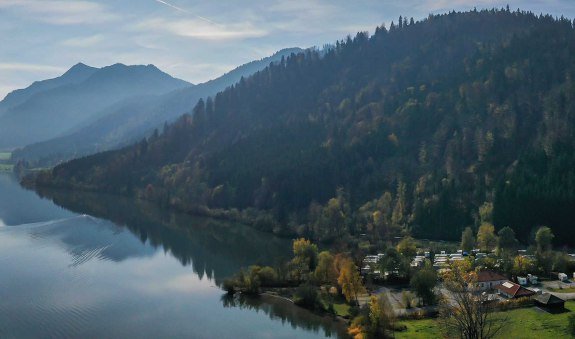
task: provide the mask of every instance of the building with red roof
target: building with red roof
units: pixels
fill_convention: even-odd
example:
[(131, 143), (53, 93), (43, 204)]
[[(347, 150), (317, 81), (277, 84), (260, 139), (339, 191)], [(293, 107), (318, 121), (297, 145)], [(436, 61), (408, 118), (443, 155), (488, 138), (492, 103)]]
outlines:
[(498, 273), (491, 271), (481, 271), (477, 273), (477, 288), (482, 291), (484, 291), (492, 289), (499, 285), (509, 280), (506, 277)]
[(536, 294), (534, 291), (525, 288), (518, 284), (508, 281), (507, 281), (495, 287), (498, 291), (500, 295), (504, 296), (510, 299), (526, 297), (530, 297)]

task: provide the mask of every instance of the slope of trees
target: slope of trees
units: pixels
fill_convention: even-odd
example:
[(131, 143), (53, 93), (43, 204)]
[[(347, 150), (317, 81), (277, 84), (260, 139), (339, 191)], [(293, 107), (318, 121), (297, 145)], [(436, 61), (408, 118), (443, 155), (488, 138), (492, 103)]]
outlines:
[[(198, 102), (191, 115), (186, 115), (144, 141), (124, 149), (75, 160), (25, 180), (30, 184), (102, 191), (137, 196), (188, 211), (223, 215), (252, 223), (258, 228), (282, 234), (294, 234), (328, 242), (365, 233), (373, 239), (383, 239), (410, 232), (419, 237), (457, 239), (467, 226), (477, 229), (482, 222), (492, 222), (497, 230), (511, 225), (520, 241), (528, 238), (533, 227), (543, 222), (553, 228), (560, 242), (575, 243), (567, 225), (575, 218), (573, 207), (574, 186), (573, 158), (575, 105), (572, 100), (575, 71), (575, 32), (572, 21), (506, 9), (434, 15), (418, 22), (403, 20), (387, 28), (379, 26), (371, 37), (365, 32), (336, 43), (332, 50), (322, 54), (309, 50), (282, 60), (205, 101)], [(486, 206), (493, 206), (493, 220), (481, 220)]]
[[(26, 161), (35, 167), (46, 167), (79, 157), (109, 150), (118, 149), (150, 135), (154, 128), (160, 127), (166, 122), (172, 122), (185, 112), (189, 112), (200, 98), (206, 98), (215, 94), (238, 82), (243, 77), (247, 77), (266, 67), (271, 63), (279, 62), (282, 56), (304, 51), (298, 48), (288, 48), (279, 51), (268, 57), (245, 64), (215, 79), (202, 83), (168, 92), (156, 92), (156, 96), (134, 97), (105, 108), (99, 113), (97, 118), (75, 127), (64, 134), (48, 140), (26, 146), (13, 152), (13, 159)], [(0, 113), (2, 110), (2, 102), (0, 102)]]

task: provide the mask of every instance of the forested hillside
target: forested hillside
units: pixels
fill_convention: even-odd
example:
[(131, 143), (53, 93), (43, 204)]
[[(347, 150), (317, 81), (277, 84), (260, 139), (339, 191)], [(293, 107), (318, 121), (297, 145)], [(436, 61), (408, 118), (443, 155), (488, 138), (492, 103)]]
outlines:
[(48, 167), (67, 160), (100, 152), (124, 147), (150, 135), (155, 128), (160, 127), (166, 122), (170, 123), (186, 112), (190, 112), (195, 104), (199, 99), (211, 96), (238, 82), (243, 77), (247, 77), (264, 68), (271, 63), (280, 61), (283, 56), (304, 50), (297, 48), (290, 48), (281, 50), (268, 57), (245, 64), (215, 79), (199, 84), (172, 91), (162, 95), (131, 98), (113, 106), (105, 108), (105, 112), (87, 123), (78, 127), (62, 136), (29, 145), (17, 150), (13, 154), (13, 159), (25, 161), (36, 167)]
[(477, 227), (482, 218), (492, 218), (497, 228), (512, 226), (521, 241), (528, 242), (534, 226), (545, 224), (553, 228), (559, 242), (575, 244), (571, 224), (575, 218), (575, 141), (573, 134), (575, 119), (575, 30), (570, 20), (506, 10), (491, 10), (430, 16), (419, 22), (402, 18), (388, 27), (378, 27), (372, 37), (365, 33), (338, 42), (332, 50), (322, 56), (312, 51), (295, 54), (205, 101), (198, 102), (192, 115), (183, 115), (178, 121), (137, 144), (124, 149), (75, 160), (25, 180), (29, 184), (111, 192), (141, 197), (185, 210), (235, 218), (253, 223), (260, 228), (282, 234), (298, 234), (324, 241), (364, 234), (377, 240), (408, 232), (420, 237), (458, 240), (465, 226)]

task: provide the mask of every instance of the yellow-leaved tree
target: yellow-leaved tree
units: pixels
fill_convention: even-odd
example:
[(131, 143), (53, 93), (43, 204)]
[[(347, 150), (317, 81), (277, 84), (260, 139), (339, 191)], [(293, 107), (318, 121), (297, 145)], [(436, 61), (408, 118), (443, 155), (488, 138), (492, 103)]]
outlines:
[(340, 286), (345, 297), (348, 302), (354, 301), (358, 304), (358, 295), (366, 292), (365, 288), (363, 285), (361, 277), (356, 266), (351, 259), (345, 258), (342, 263), (338, 279), (338, 283)]
[(489, 251), (495, 248), (497, 244), (497, 237), (495, 234), (495, 230), (493, 225), (489, 223), (484, 223), (479, 226), (477, 237), (477, 243), (481, 250)]
[(317, 246), (307, 239), (301, 238), (293, 241), (293, 251), (294, 257), (291, 262), (291, 273), (294, 279), (300, 281), (304, 281), (308, 280), (310, 273), (314, 271), (317, 265), (318, 255), (318, 250)]

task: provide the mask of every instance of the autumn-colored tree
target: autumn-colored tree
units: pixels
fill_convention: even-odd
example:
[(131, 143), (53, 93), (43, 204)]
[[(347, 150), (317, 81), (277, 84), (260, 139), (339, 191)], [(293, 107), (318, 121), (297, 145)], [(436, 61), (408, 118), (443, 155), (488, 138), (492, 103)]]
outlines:
[(367, 339), (369, 336), (369, 319), (362, 315), (361, 315), (354, 318), (348, 328), (348, 333), (351, 338), (356, 339)]
[(314, 273), (315, 278), (318, 283), (334, 283), (337, 281), (338, 273), (336, 269), (334, 256), (328, 251), (322, 251), (318, 257), (318, 263)]
[(268, 266), (264, 266), (259, 270), (258, 275), (263, 286), (269, 285), (275, 283), (278, 279), (278, 275), (276, 271), (273, 267)]
[(497, 244), (497, 238), (495, 234), (495, 229), (493, 225), (489, 223), (483, 223), (479, 228), (477, 235), (477, 242), (480, 248), (480, 249), (488, 251), (494, 249)]
[(492, 304), (487, 302), (487, 296), (478, 293), (477, 284), (477, 274), (471, 270), (471, 264), (461, 261), (456, 263), (452, 264), (451, 271), (444, 276), (444, 286), (447, 293), (440, 305), (440, 312), (439, 321), (440, 327), (446, 338), (485, 339), (493, 338), (500, 330), (506, 322), (505, 319), (495, 319), (493, 314), (494, 310)]
[(294, 257), (291, 262), (291, 271), (294, 279), (302, 281), (308, 279), (310, 272), (316, 269), (317, 263), (318, 250), (317, 245), (312, 243), (308, 239), (301, 238), (294, 240), (293, 245), (293, 249)]
[(395, 321), (396, 320), (394, 312), (386, 297), (382, 295), (378, 296), (373, 296), (372, 294), (368, 305), (369, 309), (370, 333), (371, 337), (376, 338), (381, 338), (386, 337), (386, 330), (393, 330)]
[(363, 287), (362, 279), (355, 264), (348, 258), (342, 265), (338, 279), (338, 283), (342, 290), (342, 292), (348, 302), (354, 301), (358, 304), (358, 295), (366, 292), (364, 285)]
[(525, 275), (529, 273), (533, 273), (533, 272), (536, 268), (536, 263), (534, 260), (524, 256), (516, 256), (513, 262), (512, 273), (516, 275)]

